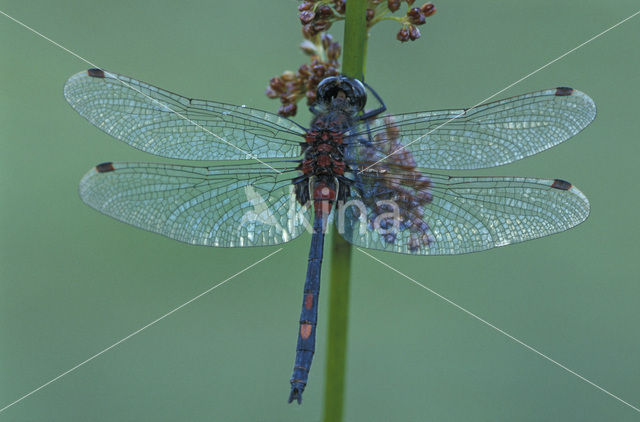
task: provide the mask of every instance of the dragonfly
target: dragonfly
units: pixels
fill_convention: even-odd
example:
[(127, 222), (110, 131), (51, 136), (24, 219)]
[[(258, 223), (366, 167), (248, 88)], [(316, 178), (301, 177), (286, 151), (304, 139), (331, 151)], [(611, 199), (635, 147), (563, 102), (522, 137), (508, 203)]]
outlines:
[[(212, 162), (187, 164), (102, 162), (94, 167), (80, 180), (79, 193), (84, 203), (120, 221), (188, 244), (221, 247), (247, 247), (279, 245), (310, 231), (311, 241), (299, 326), (295, 360), (288, 402), (301, 402), (315, 350), (318, 304), (324, 237), (330, 223), (350, 243), (359, 247), (416, 255), (448, 255), (475, 252), (558, 233), (580, 224), (588, 217), (590, 205), (585, 195), (566, 180), (513, 177), (449, 176), (432, 170), (472, 170), (503, 165), (539, 153), (576, 135), (596, 117), (595, 103), (585, 93), (566, 87), (542, 90), (467, 108), (385, 115), (386, 107), (379, 95), (366, 83), (342, 75), (327, 77), (319, 84), (309, 129), (290, 119), (253, 108), (185, 97), (132, 78), (95, 68), (73, 75), (64, 86), (64, 97), (77, 112), (102, 131), (142, 151), (166, 158)], [(365, 110), (369, 91), (377, 101), (376, 108)]]

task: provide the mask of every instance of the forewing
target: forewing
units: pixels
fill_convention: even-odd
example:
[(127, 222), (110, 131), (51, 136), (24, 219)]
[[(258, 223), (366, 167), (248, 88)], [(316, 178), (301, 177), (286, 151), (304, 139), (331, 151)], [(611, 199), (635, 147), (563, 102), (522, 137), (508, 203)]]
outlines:
[(252, 158), (293, 157), (300, 155), (300, 143), (305, 131), (293, 121), (271, 113), (242, 106), (238, 106), (203, 100), (190, 99), (125, 76), (94, 69), (73, 75), (64, 85), (64, 96), (74, 109), (98, 128), (140, 150), (164, 157), (192, 160), (231, 160)]
[[(357, 246), (393, 252), (426, 255), (443, 255), (469, 253), (537, 238), (564, 231), (579, 224), (586, 219), (589, 213), (589, 203), (585, 195), (570, 183), (560, 180), (502, 177), (461, 177), (451, 178), (436, 175), (424, 174), (430, 181), (431, 187), (421, 192), (422, 197), (431, 198), (429, 203), (422, 204), (414, 203), (412, 207), (407, 208), (404, 217), (405, 221), (414, 220), (410, 228), (394, 227), (385, 232), (381, 227), (376, 230), (372, 222), (378, 214), (373, 206), (367, 206), (367, 216), (350, 206), (344, 213), (345, 228), (341, 231), (346, 240)], [(356, 195), (357, 199), (370, 203), (385, 196), (381, 194), (378, 198), (366, 198)], [(389, 186), (395, 186), (394, 192), (399, 190), (396, 178)], [(411, 186), (412, 182), (407, 179), (400, 185)]]
[(389, 148), (396, 140), (410, 151), (419, 167), (433, 169), (477, 169), (503, 165), (543, 151), (572, 137), (582, 130), (595, 118), (596, 108), (592, 99), (582, 92), (569, 88), (556, 88), (529, 93), (486, 104), (470, 109), (433, 111), (393, 115), (391, 119), (395, 128), (393, 133), (389, 132), (389, 118), (380, 117), (369, 123), (374, 148), (377, 152), (375, 161), (383, 159), (401, 146)]
[(82, 178), (79, 188), (80, 196), (85, 203), (101, 212), (126, 223), (190, 244), (223, 247), (237, 247), (274, 245), (289, 241), (299, 235), (305, 230), (308, 219), (307, 210), (295, 200), (290, 177), (275, 172), (258, 164), (230, 166), (201, 167), (146, 163), (103, 163), (93, 168)]

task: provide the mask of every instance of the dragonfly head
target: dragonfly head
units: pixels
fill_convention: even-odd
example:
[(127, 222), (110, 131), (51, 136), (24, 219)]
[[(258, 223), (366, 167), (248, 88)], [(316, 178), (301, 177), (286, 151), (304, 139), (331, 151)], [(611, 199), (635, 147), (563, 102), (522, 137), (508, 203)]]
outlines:
[(319, 84), (317, 88), (317, 101), (322, 104), (328, 106), (332, 104), (336, 101), (347, 101), (348, 105), (356, 108), (356, 112), (363, 110), (366, 103), (367, 97), (364, 86), (359, 80), (340, 75), (324, 78)]

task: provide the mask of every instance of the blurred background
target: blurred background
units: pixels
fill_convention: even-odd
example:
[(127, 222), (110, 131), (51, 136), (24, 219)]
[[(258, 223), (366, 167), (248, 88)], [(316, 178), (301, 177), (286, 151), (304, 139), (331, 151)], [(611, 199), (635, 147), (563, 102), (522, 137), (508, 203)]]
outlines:
[[(0, 408), (268, 254), (277, 248), (221, 249), (190, 246), (117, 222), (83, 205), (77, 194), (78, 181), (91, 166), (104, 161), (163, 161), (116, 141), (89, 124), (68, 106), (61, 92), (67, 77), (90, 66), (0, 15), (0, 126)], [(595, 123), (573, 139), (546, 152), (505, 167), (467, 173), (562, 178), (576, 184), (591, 200), (591, 217), (579, 227), (562, 234), (486, 252), (454, 257), (416, 257), (372, 252), (375, 256), (513, 335), (637, 407), (640, 403), (639, 207), (637, 179), (640, 77), (640, 17), (636, 17), (501, 94), (500, 98), (543, 88), (569, 85), (590, 94), (599, 108)], [(321, 292), (318, 349), (302, 406), (287, 404), (310, 235), (302, 235), (273, 257), (0, 414), (0, 420), (31, 421), (119, 420), (314, 421), (321, 420), (326, 342), (326, 278)], [(345, 421), (542, 421), (632, 421), (640, 414), (356, 251), (353, 260)], [(120, 1), (2, 1), (0, 9), (99, 66), (187, 95), (276, 111), (279, 104), (263, 96), (269, 79), (308, 60), (297, 48), (301, 38), (295, 0), (226, 2)], [(394, 37), (400, 26), (387, 21), (373, 28), (368, 51), (367, 80), (385, 100), (391, 113), (471, 106), (637, 11), (638, 1), (560, 1), (513, 2), (435, 1), (437, 12), (422, 28), (422, 39), (401, 45)], [(330, 33), (341, 40), (343, 26), (335, 25)], [(295, 120), (306, 126), (309, 114), (301, 113)]]

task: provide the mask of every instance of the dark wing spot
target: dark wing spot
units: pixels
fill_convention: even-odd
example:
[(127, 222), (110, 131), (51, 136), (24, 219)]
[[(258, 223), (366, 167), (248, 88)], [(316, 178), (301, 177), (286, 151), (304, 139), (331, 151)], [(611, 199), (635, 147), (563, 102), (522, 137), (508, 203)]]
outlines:
[(564, 180), (559, 179), (555, 179), (551, 186), (553, 188), (561, 190), (568, 190), (572, 188), (572, 184)]
[(105, 75), (103, 70), (96, 68), (90, 68), (92, 69), (88, 69), (87, 74), (88, 72), (88, 76), (93, 77), (101, 78), (105, 78)]
[(99, 164), (95, 167), (98, 173), (103, 173), (113, 171), (115, 170), (112, 162), (107, 162)]
[(574, 91), (573, 88), (567, 87), (557, 87), (556, 90), (555, 95), (558, 96), (567, 96), (572, 95), (573, 91)]

